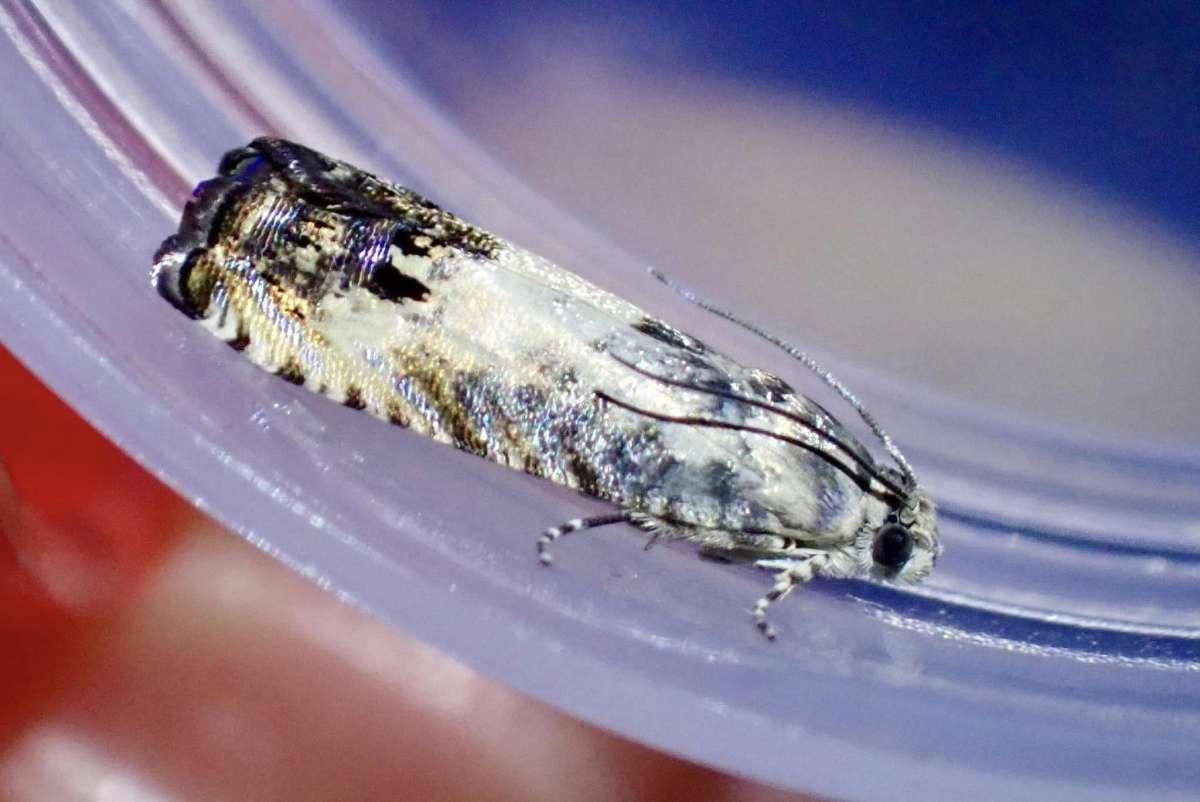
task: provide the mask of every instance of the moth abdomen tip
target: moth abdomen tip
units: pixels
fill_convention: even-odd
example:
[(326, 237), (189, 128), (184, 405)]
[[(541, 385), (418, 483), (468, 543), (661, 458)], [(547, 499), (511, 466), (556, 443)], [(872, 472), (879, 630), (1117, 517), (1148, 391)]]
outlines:
[(159, 294), (176, 308), (192, 319), (203, 318), (204, 311), (195, 301), (188, 289), (188, 281), (191, 267), (195, 259), (202, 253), (203, 249), (190, 248), (186, 238), (177, 234), (167, 239), (156, 254), (151, 274), (152, 283)]

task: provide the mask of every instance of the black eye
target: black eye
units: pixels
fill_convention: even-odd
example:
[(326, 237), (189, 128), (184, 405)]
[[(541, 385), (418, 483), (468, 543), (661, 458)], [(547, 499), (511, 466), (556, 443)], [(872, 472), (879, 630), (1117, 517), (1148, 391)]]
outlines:
[(903, 566), (911, 556), (913, 549), (913, 539), (911, 533), (904, 527), (897, 524), (887, 524), (880, 528), (875, 537), (872, 552), (872, 556), (875, 563), (882, 567), (895, 570)]

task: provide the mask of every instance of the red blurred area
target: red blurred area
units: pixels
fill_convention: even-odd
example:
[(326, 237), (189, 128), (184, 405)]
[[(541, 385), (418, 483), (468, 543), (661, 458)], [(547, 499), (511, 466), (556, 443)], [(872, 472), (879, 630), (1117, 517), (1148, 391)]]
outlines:
[(192, 513), (184, 502), (106, 440), (41, 383), (9, 353), (0, 348), (0, 465), (8, 475), (0, 474), (0, 742), (10, 736), (21, 723), (53, 697), (54, 690), (68, 678), (88, 625), (99, 620), (131, 593), (150, 564)]

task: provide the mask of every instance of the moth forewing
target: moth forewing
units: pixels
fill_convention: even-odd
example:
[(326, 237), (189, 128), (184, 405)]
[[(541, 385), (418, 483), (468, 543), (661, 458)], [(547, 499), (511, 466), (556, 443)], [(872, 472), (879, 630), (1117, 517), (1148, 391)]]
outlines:
[(623, 521), (663, 537), (679, 538), (776, 572), (776, 582), (754, 607), (755, 624), (770, 637), (766, 607), (814, 576), (879, 576), (902, 581), (923, 578), (939, 552), (934, 508), (899, 451), (853, 395), (802, 353), (734, 316), (687, 295), (690, 300), (771, 340), (814, 370), (859, 412), (896, 460), (899, 470), (881, 465), (830, 413), (771, 373), (739, 365), (692, 337), (580, 277), (447, 213), (419, 195), (291, 142), (261, 138), (226, 155), (216, 178), (199, 185), (176, 234), (166, 240), (155, 259), (154, 282), (165, 299), (263, 368), (336, 401), (470, 452), (610, 502), (617, 512), (549, 528), (538, 540), (539, 554), (550, 563), (549, 545), (566, 533)]

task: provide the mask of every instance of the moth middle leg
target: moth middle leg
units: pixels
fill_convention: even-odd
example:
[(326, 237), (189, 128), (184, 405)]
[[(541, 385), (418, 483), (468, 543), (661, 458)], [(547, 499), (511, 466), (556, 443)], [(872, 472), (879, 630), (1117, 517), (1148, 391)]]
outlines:
[[(546, 530), (538, 537), (537, 548), (540, 561), (547, 566), (554, 561), (549, 547), (566, 534), (618, 523), (626, 523), (650, 535), (643, 549), (648, 550), (661, 538), (690, 540), (701, 543), (694, 529), (681, 527), (676, 524), (649, 514), (629, 509), (625, 509), (615, 513), (585, 518), (576, 518)], [(761, 557), (764, 552), (760, 550), (756, 553)]]
[(545, 565), (549, 565), (554, 561), (550, 550), (551, 545), (563, 536), (575, 532), (618, 523), (628, 523), (646, 531), (655, 531), (656, 525), (652, 520), (631, 511), (622, 511), (615, 513), (585, 518), (572, 519), (562, 524), (549, 528), (542, 533), (537, 542), (537, 550), (540, 561)]

